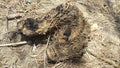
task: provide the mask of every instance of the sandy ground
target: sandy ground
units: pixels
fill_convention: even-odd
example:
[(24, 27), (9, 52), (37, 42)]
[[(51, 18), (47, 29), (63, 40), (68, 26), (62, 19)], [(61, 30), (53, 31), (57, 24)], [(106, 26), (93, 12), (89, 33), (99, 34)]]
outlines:
[[(107, 1), (101, 0), (102, 1), (96, 0), (76, 0), (77, 4), (82, 12), (86, 22), (89, 24), (90, 24), (91, 30), (90, 37), (91, 41), (86, 45), (89, 46), (85, 49), (89, 51), (84, 54), (81, 61), (79, 63), (61, 62), (55, 64), (51, 64), (47, 63), (44, 59), (45, 44), (31, 45), (25, 45), (17, 47), (0, 47), (0, 68), (113, 68), (118, 67), (116, 66), (120, 64), (120, 51), (119, 53), (120, 47), (120, 1), (118, 0), (105, 0)], [(17, 23), (19, 20), (29, 18), (36, 18), (46, 13), (51, 9), (62, 3), (68, 2), (66, 1), (68, 0), (32, 0), (34, 1), (30, 3), (25, 1), (26, 0), (0, 0), (0, 39), (2, 40), (4, 34), (10, 31), (12, 31), (16, 29)], [(17, 14), (21, 16), (22, 16), (22, 18), (10, 20), (7, 20), (7, 16), (14, 15), (12, 14)], [(8, 30), (7, 28), (7, 21), (9, 25)], [(45, 61), (46, 65), (44, 65), (44, 63)], [(5, 42), (1, 42), (1, 44), (3, 43)], [(106, 60), (107, 58), (108, 62)], [(113, 64), (110, 63), (114, 62), (113, 63)], [(29, 1), (31, 0), (27, 0)]]

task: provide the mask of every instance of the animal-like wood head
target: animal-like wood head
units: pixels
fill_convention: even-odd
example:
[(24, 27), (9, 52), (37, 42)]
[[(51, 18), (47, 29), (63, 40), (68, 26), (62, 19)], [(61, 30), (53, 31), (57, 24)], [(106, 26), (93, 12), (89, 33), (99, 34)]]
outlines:
[(31, 18), (27, 18), (26, 20), (19, 21), (17, 24), (17, 26), (18, 30), (24, 34), (24, 35), (28, 36), (37, 35), (37, 33), (35, 33), (35, 30), (38, 29), (38, 25), (35, 20)]

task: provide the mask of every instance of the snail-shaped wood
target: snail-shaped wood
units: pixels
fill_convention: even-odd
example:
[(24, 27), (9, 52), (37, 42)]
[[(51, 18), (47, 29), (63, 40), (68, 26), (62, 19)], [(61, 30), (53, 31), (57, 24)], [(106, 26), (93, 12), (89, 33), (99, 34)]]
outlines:
[(18, 24), (17, 26), (19, 31), (23, 33), (24, 35), (29, 36), (33, 36), (44, 35), (46, 36), (51, 35), (50, 42), (49, 41), (49, 46), (48, 46), (46, 54), (47, 54), (47, 58), (53, 61), (59, 62), (60, 61), (67, 60), (65, 59), (70, 59), (74, 58), (81, 57), (81, 56), (83, 52), (83, 46), (85, 38), (82, 35), (82, 31), (83, 33), (84, 27), (85, 25), (83, 21), (83, 17), (81, 11), (74, 5), (69, 4), (71, 3), (65, 3), (60, 5), (55, 8), (54, 8), (43, 16), (44, 17), (34, 19), (30, 18), (28, 18), (25, 20), (18, 22)]

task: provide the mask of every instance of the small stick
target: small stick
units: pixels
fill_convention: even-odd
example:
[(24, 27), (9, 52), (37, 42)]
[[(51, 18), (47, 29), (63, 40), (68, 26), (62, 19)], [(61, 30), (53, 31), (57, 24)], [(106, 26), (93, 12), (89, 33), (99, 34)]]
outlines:
[(52, 68), (56, 68), (62, 64), (61, 62), (59, 63), (54, 65)]
[(47, 42), (44, 55), (44, 68), (46, 68), (46, 61), (45, 63), (46, 60), (46, 56), (47, 58), (46, 54), (49, 43), (50, 39), (50, 37), (49, 35)]
[(15, 46), (26, 44), (28, 43), (26, 41), (22, 41), (20, 42), (14, 43), (4, 44), (0, 44), (0, 47), (4, 47)]
[(9, 27), (8, 18), (6, 16), (6, 24), (7, 26), (6, 27), (8, 31)]

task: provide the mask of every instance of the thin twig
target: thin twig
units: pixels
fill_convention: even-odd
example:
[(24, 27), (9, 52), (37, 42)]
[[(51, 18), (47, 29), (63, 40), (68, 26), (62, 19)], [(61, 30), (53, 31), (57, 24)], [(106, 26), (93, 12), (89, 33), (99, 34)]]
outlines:
[(61, 65), (63, 64), (60, 62), (59, 63), (54, 65), (52, 68), (56, 68)]
[(50, 37), (49, 35), (47, 42), (44, 55), (44, 68), (46, 68), (46, 56), (47, 58), (46, 54), (49, 43), (50, 39)]
[(0, 47), (4, 47), (15, 46), (26, 44), (28, 43), (26, 41), (22, 41), (20, 42), (14, 43), (4, 44), (0, 44)]
[(6, 24), (7, 26), (6, 27), (8, 32), (9, 26), (9, 25), (7, 17), (6, 18)]

